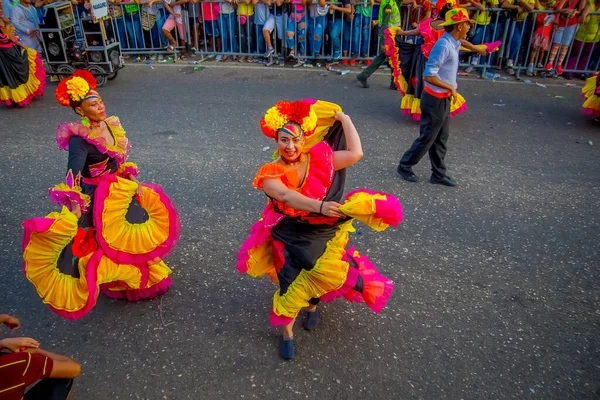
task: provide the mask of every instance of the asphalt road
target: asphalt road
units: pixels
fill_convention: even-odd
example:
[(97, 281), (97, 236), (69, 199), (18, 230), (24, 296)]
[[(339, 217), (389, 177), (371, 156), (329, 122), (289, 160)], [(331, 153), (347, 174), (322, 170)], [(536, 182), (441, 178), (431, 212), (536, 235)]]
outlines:
[[(47, 199), (47, 189), (64, 177), (67, 153), (57, 150), (54, 140), (55, 126), (76, 116), (53, 99), (54, 84), (50, 84), (45, 98), (24, 109), (0, 109), (2, 156), (0, 160), (0, 311), (20, 316), (24, 325), (21, 334), (37, 338), (45, 347), (71, 356), (83, 364), (83, 373), (76, 383), (76, 399), (600, 399), (600, 269), (598, 241), (600, 237), (600, 127), (581, 115), (579, 88), (565, 87), (563, 80), (547, 88), (519, 83), (460, 81), (460, 90), (467, 99), (470, 111), (452, 120), (447, 165), (460, 186), (449, 188), (428, 184), (429, 166), (427, 157), (414, 170), (424, 180), (412, 185), (395, 176), (396, 162), (417, 135), (418, 126), (398, 111), (399, 95), (387, 89), (389, 80), (384, 74), (373, 77), (369, 91), (356, 87), (352, 75), (340, 76), (316, 71), (238, 68), (192, 70), (190, 66), (144, 66), (129, 66), (101, 92), (111, 113), (119, 115), (132, 143), (131, 159), (141, 167), (143, 181), (161, 184), (177, 205), (182, 218), (182, 239), (167, 260), (174, 271), (174, 285), (162, 299), (131, 304), (102, 297), (89, 315), (78, 322), (65, 320), (51, 313), (22, 274), (21, 257), (22, 220), (57, 209)], [(375, 315), (365, 306), (339, 301), (322, 306), (322, 325), (312, 333), (296, 328), (296, 359), (287, 363), (278, 357), (279, 331), (269, 325), (268, 312), (275, 287), (266, 280), (254, 280), (234, 270), (236, 252), (265, 203), (264, 195), (250, 187), (253, 176), (275, 147), (260, 133), (259, 118), (278, 99), (322, 98), (340, 104), (357, 124), (366, 157), (349, 171), (347, 189), (362, 187), (396, 194), (403, 205), (406, 220), (397, 228), (378, 234), (363, 226), (351, 241), (397, 283), (395, 291), (383, 313)]]

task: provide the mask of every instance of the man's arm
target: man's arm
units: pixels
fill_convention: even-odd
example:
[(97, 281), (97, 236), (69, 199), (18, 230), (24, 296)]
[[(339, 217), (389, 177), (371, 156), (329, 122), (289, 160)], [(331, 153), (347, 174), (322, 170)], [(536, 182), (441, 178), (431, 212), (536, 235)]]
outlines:
[(40, 349), (42, 348), (32, 349), (31, 348), (26, 350), (32, 354), (38, 354), (49, 358), (53, 360), (53, 367), (51, 372), (48, 378), (75, 378), (80, 375), (81, 371), (81, 366), (70, 358), (66, 356), (53, 353), (46, 350)]

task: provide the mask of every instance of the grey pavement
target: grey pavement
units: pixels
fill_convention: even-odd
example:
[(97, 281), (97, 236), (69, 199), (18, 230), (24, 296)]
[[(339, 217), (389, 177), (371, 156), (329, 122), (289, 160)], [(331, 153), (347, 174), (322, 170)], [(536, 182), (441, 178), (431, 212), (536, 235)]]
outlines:
[[(68, 153), (57, 150), (53, 136), (58, 123), (77, 117), (54, 100), (52, 83), (43, 99), (24, 109), (0, 109), (0, 311), (20, 316), (24, 325), (20, 334), (37, 338), (46, 348), (72, 356), (83, 365), (83, 375), (76, 381), (75, 399), (600, 399), (600, 212), (600, 127), (581, 115), (580, 88), (567, 87), (560, 81), (546, 89), (533, 85), (462, 80), (460, 90), (467, 100), (470, 111), (452, 120), (447, 165), (460, 186), (451, 189), (427, 183), (429, 164), (427, 157), (414, 169), (422, 181), (414, 185), (403, 181), (394, 174), (398, 159), (416, 137), (419, 126), (399, 112), (399, 95), (387, 89), (389, 78), (384, 74), (373, 76), (369, 91), (356, 86), (353, 75), (341, 76), (314, 71), (240, 68), (212, 68), (131, 66), (101, 90), (110, 112), (120, 117), (132, 143), (131, 159), (141, 167), (141, 181), (161, 184), (177, 205), (182, 219), (181, 241), (166, 261), (173, 269), (174, 285), (163, 298), (134, 304), (100, 297), (96, 306), (83, 320), (67, 321), (53, 314), (41, 301), (21, 270), (22, 220), (58, 209), (47, 200), (47, 190), (64, 176)], [(396, 194), (404, 207), (405, 221), (396, 229), (376, 233), (361, 225), (351, 242), (370, 257), (397, 286), (384, 312), (376, 316), (364, 305), (339, 301), (322, 306), (322, 325), (311, 333), (296, 327), (296, 359), (288, 363), (278, 358), (279, 331), (269, 325), (269, 309), (275, 286), (266, 280), (254, 280), (235, 271), (236, 252), (265, 203), (265, 196), (250, 187), (255, 171), (268, 160), (275, 144), (260, 134), (259, 119), (276, 100), (313, 97), (339, 103), (355, 122), (361, 135), (365, 156), (348, 174), (347, 189), (363, 187)]]

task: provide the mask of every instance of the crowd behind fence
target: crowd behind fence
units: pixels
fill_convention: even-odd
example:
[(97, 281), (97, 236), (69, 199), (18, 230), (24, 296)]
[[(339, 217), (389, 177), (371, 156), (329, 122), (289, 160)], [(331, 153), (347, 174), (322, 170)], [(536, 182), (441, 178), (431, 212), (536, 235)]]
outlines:
[[(341, 2), (300, 0), (222, 0), (210, 1), (188, 0), (110, 0), (109, 13), (124, 54), (161, 59), (174, 52), (181, 57), (199, 53), (203, 60), (214, 58), (218, 61), (262, 62), (269, 65), (292, 59), (294, 66), (368, 63), (382, 50), (379, 0), (345, 0)], [(600, 69), (600, 0), (564, 0), (563, 11), (557, 11), (551, 0), (475, 0), (465, 4), (475, 22), (468, 38), (474, 45), (500, 40), (502, 45), (498, 52), (485, 56), (466, 55), (461, 60), (462, 66), (488, 76), (491, 70), (505, 67), (510, 74), (536, 75), (540, 73), (570, 77), (574, 74), (586, 75)], [(431, 15), (431, 10), (422, 6), (423, 0), (405, 0), (401, 9), (403, 30), (411, 30)], [(89, 4), (82, 3), (75, 6), (75, 12), (80, 19), (89, 14)], [(423, 38), (416, 36), (404, 38), (418, 43)], [(350, 4), (351, 13), (341, 10)], [(495, 5), (491, 9), (486, 4)]]

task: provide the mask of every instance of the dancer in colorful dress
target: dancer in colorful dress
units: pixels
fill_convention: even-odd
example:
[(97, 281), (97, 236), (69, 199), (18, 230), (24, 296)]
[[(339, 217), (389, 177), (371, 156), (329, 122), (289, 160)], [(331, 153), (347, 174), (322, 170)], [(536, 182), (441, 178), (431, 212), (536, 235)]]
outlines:
[(237, 269), (255, 278), (267, 275), (279, 287), (274, 296), (270, 320), (274, 326), (283, 325), (283, 338), (280, 349), (281, 358), (288, 359), (294, 358), (293, 323), (303, 307), (308, 311), (304, 326), (308, 330), (315, 329), (319, 321), (317, 306), (320, 300), (330, 301), (342, 296), (351, 301), (365, 302), (375, 313), (382, 310), (392, 292), (393, 283), (381, 275), (367, 257), (347, 245), (349, 233), (354, 232), (353, 219), (358, 219), (379, 232), (391, 225), (395, 226), (403, 219), (399, 201), (392, 195), (360, 189), (347, 194), (342, 205), (346, 168), (362, 158), (362, 149), (359, 136), (350, 118), (335, 104), (312, 100), (280, 102), (268, 110), (261, 122), (263, 133), (276, 141), (278, 148), (276, 160), (261, 167), (253, 182), (253, 186), (263, 191), (269, 199), (260, 219), (251, 229), (251, 233), (239, 251)]
[(22, 107), (30, 104), (31, 100), (36, 97), (41, 97), (44, 93), (46, 82), (46, 73), (39, 53), (34, 48), (28, 48), (21, 44), (20, 40), (15, 34), (15, 29), (10, 23), (8, 18), (4, 15), (2, 6), (0, 4), (0, 101), (8, 106), (17, 105)]
[(34, 218), (24, 222), (25, 230), (23, 244), (24, 271), (42, 299), (54, 312), (68, 319), (78, 319), (85, 315), (94, 307), (100, 289), (109, 297), (126, 299), (130, 301), (155, 297), (166, 292), (171, 284), (171, 271), (162, 260), (173, 248), (179, 236), (180, 227), (178, 215), (170, 200), (158, 185), (142, 184), (137, 180), (138, 170), (135, 164), (127, 161), (130, 145), (117, 116), (107, 117), (103, 101), (96, 89), (96, 80), (89, 72), (81, 70), (59, 83), (55, 96), (61, 105), (71, 107), (81, 117), (81, 121), (59, 124), (56, 139), (59, 149), (69, 151), (66, 181), (49, 190), (50, 200), (62, 206), (61, 212), (53, 212), (42, 218)]
[(583, 106), (583, 110), (584, 114), (589, 115), (595, 118), (595, 121), (600, 122), (600, 72), (597, 72), (587, 79), (585, 84), (582, 90), (582, 94), (585, 100)]
[[(437, 40), (444, 34), (443, 23), (447, 12), (457, 7), (455, 0), (439, 0), (436, 4), (435, 19), (430, 18), (421, 22), (418, 28), (408, 31), (404, 31), (397, 27), (391, 27), (385, 32), (386, 52), (390, 59), (396, 86), (402, 95), (401, 106), (402, 112), (406, 115), (410, 115), (415, 120), (419, 121), (421, 117), (420, 101), (424, 86), (423, 79), (423, 72), (430, 53)], [(474, 45), (465, 40), (461, 40), (461, 51), (475, 52), (485, 56), (490, 52), (499, 49), (501, 42), (495, 42), (490, 44)], [(462, 95), (458, 94), (451, 102), (451, 117), (467, 110), (466, 101)], [(415, 44), (403, 41), (402, 36), (419, 36), (423, 37), (424, 44)]]

